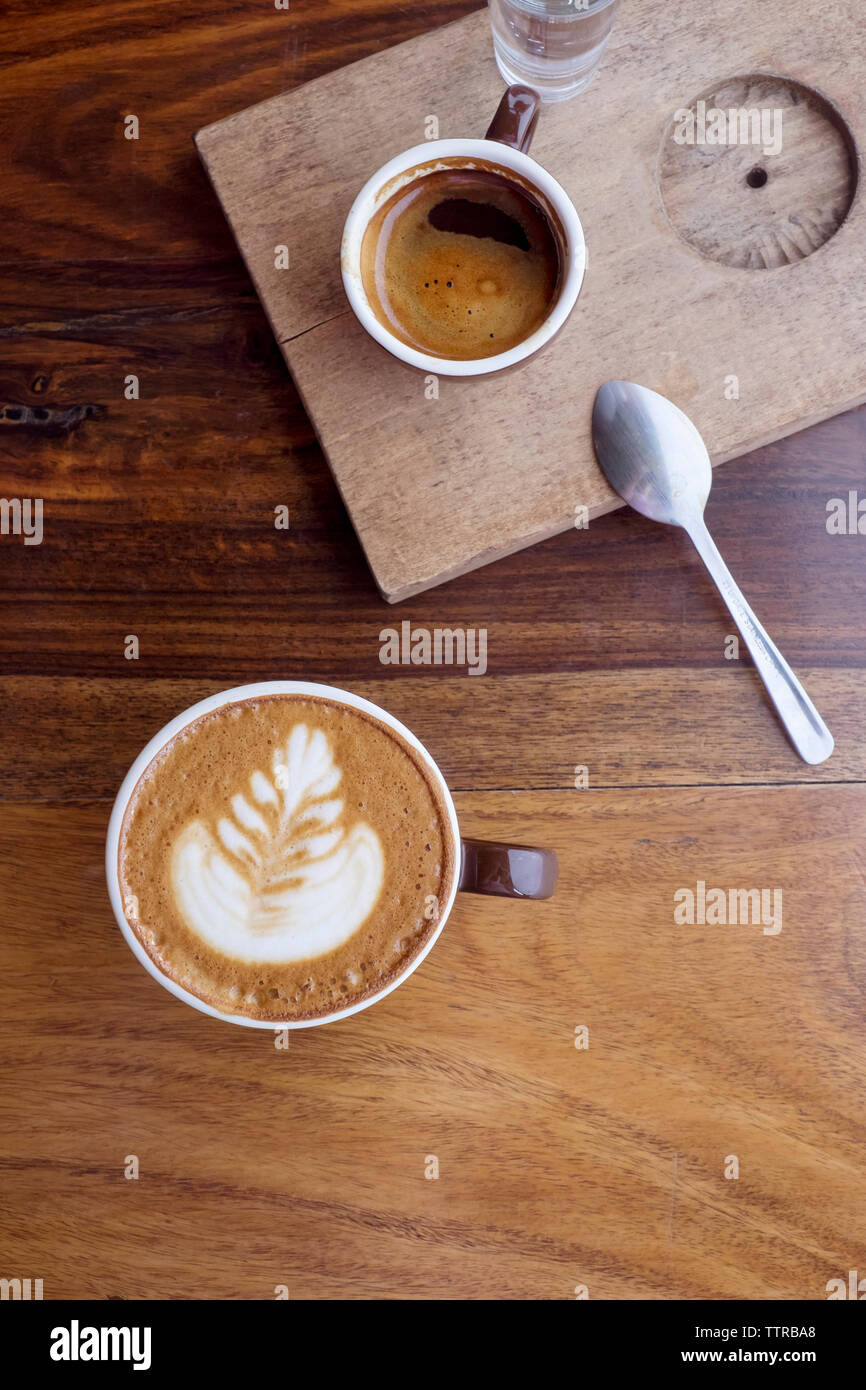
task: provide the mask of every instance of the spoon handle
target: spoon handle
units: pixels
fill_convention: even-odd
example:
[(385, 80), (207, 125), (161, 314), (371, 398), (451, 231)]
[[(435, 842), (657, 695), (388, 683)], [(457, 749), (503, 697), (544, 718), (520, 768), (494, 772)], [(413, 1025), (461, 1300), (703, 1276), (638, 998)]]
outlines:
[(794, 746), (803, 760), (810, 764), (818, 764), (830, 757), (834, 747), (833, 737), (800, 682), (755, 616), (727, 567), (702, 518), (698, 516), (686, 529), (727, 606), (751, 654), (757, 671)]

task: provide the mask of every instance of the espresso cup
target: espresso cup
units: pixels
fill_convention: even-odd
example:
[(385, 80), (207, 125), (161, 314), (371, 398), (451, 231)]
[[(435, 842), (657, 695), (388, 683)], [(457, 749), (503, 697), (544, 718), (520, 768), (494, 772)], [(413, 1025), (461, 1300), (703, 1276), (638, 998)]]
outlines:
[[(586, 249), (582, 227), (574, 204), (560, 185), (528, 152), (538, 117), (540, 97), (528, 87), (514, 86), (507, 88), (484, 139), (447, 139), (420, 144), (391, 159), (368, 180), (354, 201), (344, 227), (341, 250), (342, 279), (349, 304), (363, 327), (377, 342), (402, 361), (429, 374), (468, 377), (492, 373), (516, 365), (537, 352), (563, 327), (576, 302), (585, 273)], [(478, 168), (494, 173), (534, 199), (549, 223), (558, 250), (559, 276), (556, 291), (543, 322), (523, 340), (498, 354), (461, 360), (423, 351), (402, 340), (376, 313), (363, 283), (362, 250), (365, 234), (377, 212), (393, 196), (429, 175), (445, 171)]]
[[(298, 681), (271, 681), (232, 688), (205, 699), (176, 716), (153, 737), (133, 763), (120, 788), (111, 813), (106, 840), (106, 874), (109, 897), (117, 923), (130, 949), (147, 971), (175, 997), (206, 1014), (243, 1026), (276, 1030), (311, 1027), (345, 1018), (381, 1000), (407, 978), (429, 953), (446, 924), (459, 890), (500, 897), (545, 899), (554, 892), (558, 868), (555, 852), (526, 846), (462, 838), (451, 794), (435, 761), (413, 733), (387, 711), (352, 693), (321, 684)], [(191, 723), (224, 706), (283, 694), (317, 698), (368, 714), (402, 738), (420, 757), (439, 794), (447, 821), (447, 832), (456, 870), (447, 899), (439, 905), (438, 915), (426, 941), (402, 973), (375, 994), (320, 1017), (305, 1019), (257, 1019), (219, 1010), (165, 975), (147, 952), (126, 917), (119, 868), (121, 833), (126, 809), (141, 778), (155, 757)]]

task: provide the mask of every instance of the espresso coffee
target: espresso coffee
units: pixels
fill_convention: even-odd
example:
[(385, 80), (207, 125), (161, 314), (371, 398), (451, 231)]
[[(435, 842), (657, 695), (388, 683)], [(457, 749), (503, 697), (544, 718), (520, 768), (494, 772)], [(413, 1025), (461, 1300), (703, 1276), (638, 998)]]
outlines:
[(460, 166), (433, 171), (397, 189), (376, 212), (365, 232), (361, 250), (361, 275), (366, 295), (376, 317), (404, 343), (426, 353), (453, 360), (480, 359), (500, 354), (525, 341), (544, 321), (557, 296), (561, 273), (559, 241), (547, 212), (528, 188), (492, 168)]
[(205, 714), (180, 731), (151, 761), (132, 793), (119, 834), (118, 873), (126, 918), (142, 945), (162, 973), (221, 1012), (277, 1022), (322, 1017), (375, 995), (401, 974), (427, 942), (451, 892), (457, 867), (450, 821), (439, 788), (420, 755), (389, 726), (355, 708), (321, 698), (286, 694), (239, 701)]

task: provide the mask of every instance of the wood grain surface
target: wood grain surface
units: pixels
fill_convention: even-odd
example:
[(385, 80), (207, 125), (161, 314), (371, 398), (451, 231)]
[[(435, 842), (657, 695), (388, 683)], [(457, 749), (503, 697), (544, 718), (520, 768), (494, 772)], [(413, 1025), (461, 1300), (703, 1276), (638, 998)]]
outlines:
[[(573, 1298), (579, 1284), (595, 1299), (826, 1298), (827, 1281), (866, 1267), (863, 1201), (864, 929), (866, 539), (827, 533), (827, 500), (863, 490), (866, 410), (843, 415), (731, 463), (717, 473), (707, 519), (759, 616), (806, 683), (838, 740), (834, 758), (816, 770), (799, 762), (779, 730), (747, 658), (725, 659), (730, 621), (684, 540), (621, 510), (391, 609), (381, 601), (323, 455), (189, 141), (200, 126), (466, 13), (475, 5), (294, 0), (289, 14), (228, 0), (197, 10), (152, 0), (138, 10), (101, 0), (50, 10), (11, 0), (0, 64), (6, 209), (0, 231), (0, 494), (45, 499), (42, 545), (0, 535), (0, 1047), (0, 1277), (43, 1278), (45, 1297), (270, 1299), (282, 1283), (294, 1298)], [(146, 738), (187, 704), (226, 685), (280, 676), (331, 681), (381, 702), (417, 732), (446, 771), (465, 833), (554, 845), (561, 856), (561, 887), (548, 905), (461, 898), (434, 952), (409, 981), (381, 1004), (340, 1024), (293, 1035), (289, 1047), (186, 1010), (141, 970), (119, 936), (105, 894), (101, 856), (112, 796)], [(487, 630), (488, 672), (381, 665), (379, 632), (400, 622)], [(674, 893), (706, 885), (783, 892), (783, 927), (676, 925)], [(140, 114), (140, 141), (123, 140), (122, 117)], [(140, 377), (140, 399), (123, 398), (127, 375)], [(290, 507), (290, 529), (274, 529), (276, 506)], [(139, 636), (139, 660), (123, 656), (128, 635)], [(139, 1179), (123, 1177), (129, 1155), (139, 1158)], [(833, 325), (816, 323), (816, 356)]]
[[(337, 251), (346, 215), (367, 179), (399, 152), (416, 147), (423, 166), (431, 119), (440, 138), (483, 136), (503, 90), (483, 12), (206, 126), (196, 143), (332, 468), (383, 597), (395, 602), (572, 527), (581, 507), (594, 519), (620, 504), (595, 462), (589, 421), (597, 388), (608, 378), (635, 380), (664, 393), (692, 416), (716, 464), (859, 403), (866, 397), (866, 302), (859, 260), (866, 233), (866, 204), (856, 195), (855, 149), (866, 147), (866, 38), (853, 5), (837, 5), (835, 23), (818, 27), (808, 44), (790, 18), (790, 0), (716, 0), (712, 22), (696, 26), (689, 13), (623, 0), (599, 78), (575, 101), (549, 105), (541, 114), (531, 153), (556, 178), (578, 209), (587, 243), (587, 273), (576, 308), (555, 339), (517, 371), (459, 380), (422, 375), (387, 352), (366, 333), (346, 303)], [(712, 110), (738, 108), (768, 117), (780, 147), (677, 143), (678, 115), (701, 101)], [(721, 84), (718, 78), (766, 70), (771, 52), (774, 78)], [(757, 160), (767, 177), (765, 187), (749, 187), (747, 176)]]

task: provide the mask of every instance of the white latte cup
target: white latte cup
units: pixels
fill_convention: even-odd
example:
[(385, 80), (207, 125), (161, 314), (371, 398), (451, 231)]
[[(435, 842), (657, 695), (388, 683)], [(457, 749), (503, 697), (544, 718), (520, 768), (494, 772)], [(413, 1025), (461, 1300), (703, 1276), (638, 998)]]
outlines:
[[(130, 767), (115, 800), (109, 822), (106, 845), (106, 874), (109, 897), (117, 922), (130, 949), (149, 974), (177, 998), (205, 1014), (242, 1026), (276, 1031), (317, 1026), (342, 1019), (369, 1007), (390, 993), (418, 967), (434, 946), (450, 915), (458, 890), (508, 897), (548, 898), (554, 890), (557, 873), (556, 855), (549, 850), (461, 838), (453, 800), (439, 768), (423, 745), (403, 724), (382, 708), (352, 693), (322, 684), (299, 681), (270, 681), (231, 688), (200, 701), (171, 720), (149, 742)], [(126, 919), (118, 863), (121, 829), (126, 809), (139, 780), (155, 756), (188, 725), (204, 715), (226, 705), (277, 695), (313, 696), (365, 712), (392, 729), (418, 753), (439, 790), (447, 815), (456, 869), (447, 901), (440, 905), (439, 918), (422, 948), (399, 976), (374, 995), (322, 1017), (303, 1020), (262, 1020), (222, 1012), (167, 977), (150, 957)]]
[[(426, 373), (467, 378), (495, 372), (521, 363), (549, 342), (565, 323), (577, 301), (586, 268), (586, 248), (582, 226), (573, 202), (558, 182), (527, 153), (539, 114), (540, 98), (530, 88), (515, 85), (507, 89), (484, 139), (450, 139), (426, 142), (395, 156), (372, 176), (357, 195), (345, 222), (341, 247), (342, 278), (349, 304), (365, 330), (394, 356)], [(423, 177), (451, 167), (475, 167), (476, 163), (499, 172), (530, 192), (545, 211), (558, 244), (561, 272), (557, 294), (543, 323), (525, 339), (505, 352), (484, 358), (457, 360), (426, 353), (403, 342), (376, 316), (364, 287), (361, 269), (361, 254), (365, 231), (378, 209), (399, 189)]]

